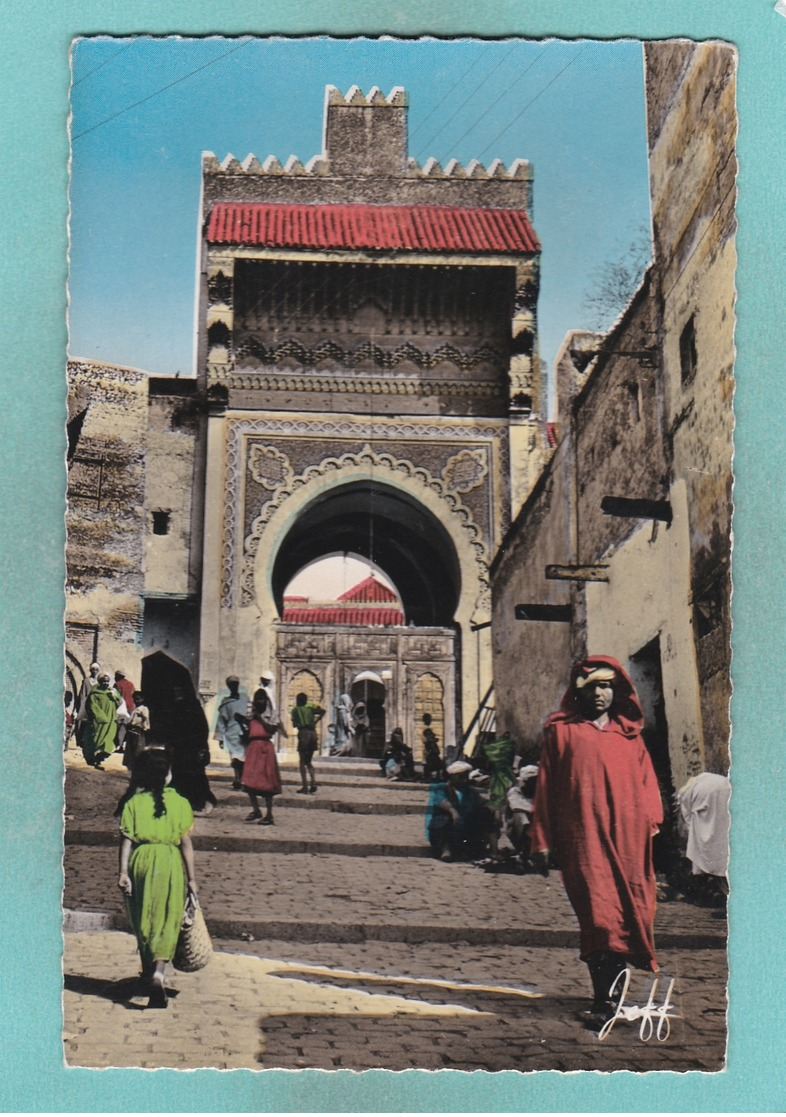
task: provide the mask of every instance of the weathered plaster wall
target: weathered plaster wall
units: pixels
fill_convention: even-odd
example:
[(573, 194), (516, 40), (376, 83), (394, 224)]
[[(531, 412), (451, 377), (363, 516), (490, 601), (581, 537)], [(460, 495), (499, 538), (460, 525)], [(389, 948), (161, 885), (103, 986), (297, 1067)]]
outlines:
[(563, 439), (509, 533), (492, 568), (492, 642), (494, 693), (498, 728), (508, 731), (522, 747), (535, 745), (544, 716), (558, 705), (568, 678), (572, 656), (570, 623), (525, 621), (515, 619), (516, 604), (570, 604), (571, 590), (567, 583), (546, 580), (545, 565), (553, 563), (564, 564), (573, 561), (571, 499), (573, 460), (569, 441)]
[[(703, 767), (724, 772), (728, 766), (730, 482), (733, 383), (735, 54), (728, 46), (650, 42), (646, 47), (648, 111), (655, 259), (644, 285), (590, 367), (569, 414), (560, 400), (560, 447), (514, 525), (492, 569), (495, 686), (499, 722), (526, 739), (541, 716), (558, 701), (571, 655), (604, 651), (626, 662), (658, 640), (672, 775), (676, 786)], [(568, 600), (567, 584), (545, 582), (541, 572), (546, 562), (600, 563), (608, 563), (608, 582), (576, 583), (572, 627), (514, 621), (513, 604)], [(600, 503), (604, 495), (670, 500), (672, 524), (603, 515)], [(582, 370), (563, 368), (564, 395), (571, 396)], [(535, 702), (518, 680), (534, 677)], [(571, 442), (575, 437), (577, 467), (573, 476)], [(579, 504), (571, 511), (575, 483)]]
[[(196, 593), (196, 580), (192, 559), (192, 486), (199, 417), (194, 407), (194, 387), (193, 381), (176, 394), (173, 388), (165, 393), (157, 391), (150, 396), (148, 416), (146, 490), (145, 588), (148, 593), (191, 594)], [(155, 512), (169, 514), (167, 534), (154, 534), (152, 517)]]
[(637, 528), (637, 520), (606, 515), (601, 509), (603, 496), (658, 500), (665, 498), (668, 487), (668, 467), (663, 436), (663, 395), (656, 349), (657, 319), (648, 276), (618, 327), (609, 334), (580, 394), (574, 400), (578, 493), (578, 524), (577, 561), (593, 562)]
[[(689, 513), (692, 597), (707, 767), (724, 772), (728, 768), (730, 631), (730, 534), (734, 320), (736, 128), (735, 92), (736, 51), (728, 45), (647, 44), (648, 111), (654, 235), (660, 277), (663, 320), (663, 358), (668, 440), (672, 448), (674, 477), (685, 478)], [(678, 67), (682, 79), (677, 87), (667, 81), (668, 66)]]
[[(73, 360), (68, 363), (70, 421), (83, 419), (69, 473), (67, 525), (67, 625), (95, 625), (98, 629), (97, 653), (103, 668), (123, 668), (136, 683), (139, 678), (145, 520), (144, 516), (147, 376), (143, 371), (91, 361)], [(85, 647), (69, 646), (69, 651), (84, 670)]]
[(609, 583), (589, 583), (583, 591), (585, 595), (588, 653), (611, 654), (625, 665), (654, 639), (660, 638), (660, 661), (672, 776), (675, 789), (704, 768), (702, 729), (690, 604), (690, 545), (688, 531), (688, 504), (686, 484), (680, 480), (668, 493), (674, 517), (670, 525), (636, 521), (634, 530), (620, 547), (612, 545), (602, 558), (609, 563)]

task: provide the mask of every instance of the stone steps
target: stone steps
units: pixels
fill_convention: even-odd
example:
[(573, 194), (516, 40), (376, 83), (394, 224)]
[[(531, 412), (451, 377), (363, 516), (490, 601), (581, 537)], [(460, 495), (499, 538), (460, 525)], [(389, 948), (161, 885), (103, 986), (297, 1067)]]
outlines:
[[(332, 788), (328, 793), (332, 797), (328, 798), (320, 791), (316, 796), (301, 796), (294, 793), (285, 791), (274, 799), (274, 809), (285, 808), (325, 811), (347, 814), (374, 815), (416, 815), (422, 818), (425, 808), (423, 798), (414, 802), (368, 802), (334, 797)], [(227, 807), (248, 807), (249, 803), (247, 796), (241, 792), (234, 792), (223, 797), (220, 805), (222, 810)]]
[[(275, 837), (275, 829), (248, 826), (253, 835), (248, 837), (223, 833), (214, 836), (195, 834), (192, 839), (195, 851), (211, 853), (245, 853), (322, 854), (361, 858), (380, 857), (421, 858), (428, 855), (428, 845), (375, 842), (359, 842), (288, 837), (281, 838)], [(101, 830), (67, 829), (65, 835), (65, 846), (104, 847), (116, 847), (117, 835)]]
[[(454, 945), (459, 934), (462, 944), (485, 946), (545, 947), (549, 948), (578, 949), (578, 932), (566, 928), (462, 926), (460, 930), (440, 924), (345, 922), (322, 922), (302, 920), (228, 919), (211, 915), (207, 921), (212, 938), (216, 940), (243, 941), (278, 940), (289, 943), (354, 943), (383, 942), (415, 944), (434, 943)], [(66, 909), (64, 913), (64, 932), (69, 933), (84, 931), (116, 930), (128, 931), (128, 924), (124, 913), (112, 912), (71, 911)], [(720, 937), (710, 940), (703, 936), (667, 932), (658, 936), (659, 950), (702, 949), (724, 949), (726, 940)]]
[[(231, 790), (232, 772), (227, 766), (208, 772), (219, 805), (210, 815), (197, 817), (194, 836), (200, 892), (210, 932), (219, 941), (283, 940), (294, 943), (404, 943), (450, 947), (458, 940), (482, 946), (577, 948), (576, 924), (556, 873), (548, 879), (515, 871), (488, 873), (468, 864), (447, 864), (431, 859), (422, 824), (428, 790), (421, 784), (392, 784), (370, 771), (351, 772), (346, 762), (328, 761), (318, 765), (319, 792), (312, 796), (297, 795), (297, 770), (283, 764), (284, 793), (274, 801), (275, 826), (266, 828), (243, 822), (249, 806), (244, 793)], [(128, 776), (118, 764), (104, 772), (76, 768), (68, 772), (65, 865), (66, 883), (65, 908), (79, 910), (66, 917), (66, 929), (80, 930), (80, 920), (127, 929), (126, 919), (116, 881), (117, 826), (111, 816)], [(659, 950), (726, 948), (726, 922), (715, 913), (671, 902), (659, 905), (655, 928)]]

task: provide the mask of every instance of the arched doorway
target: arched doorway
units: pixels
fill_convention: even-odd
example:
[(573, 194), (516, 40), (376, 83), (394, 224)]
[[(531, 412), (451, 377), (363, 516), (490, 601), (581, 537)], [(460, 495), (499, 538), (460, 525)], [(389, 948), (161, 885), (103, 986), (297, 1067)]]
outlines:
[(368, 729), (363, 742), (361, 755), (372, 757), (381, 757), (386, 737), (386, 718), (385, 705), (386, 689), (384, 680), (374, 672), (366, 670), (357, 674), (352, 681), (349, 691), (354, 711), (360, 702), (364, 705), (368, 719)]
[[(322, 493), (307, 503), (283, 539), (273, 561), (271, 585), (279, 616), (276, 653), (282, 678), (307, 669), (319, 677), (327, 713), (326, 726), (335, 720), (339, 693), (349, 692), (353, 708), (363, 701), (369, 722), (368, 731), (355, 741), (356, 753), (378, 758), (392, 728), (400, 725), (407, 741), (422, 749), (422, 715), (427, 709), (436, 720), (439, 739), (444, 741), (446, 724), (456, 725), (457, 628), (455, 622), (461, 591), (461, 571), (455, 546), (445, 527), (431, 511), (406, 492), (372, 480), (356, 480)], [(370, 576), (352, 590), (379, 591), (354, 599), (351, 590), (339, 596), (343, 609), (328, 608), (318, 578), (315, 583), (316, 599), (285, 596), (294, 576), (330, 556), (352, 556), (370, 565)], [(413, 676), (429, 675), (419, 713), (410, 687)], [(376, 569), (396, 591), (385, 591), (396, 600), (386, 600), (373, 576)], [(433, 670), (438, 665), (439, 673), (450, 678), (450, 711), (446, 711), (445, 688)], [(391, 620), (383, 606), (394, 606), (397, 619)], [(360, 608), (349, 609), (350, 600)]]
[(415, 686), (415, 726), (416, 734), (411, 745), (416, 760), (422, 760), (424, 756), (423, 735), (427, 724), (436, 736), (441, 752), (445, 743), (444, 687), (440, 679), (430, 672), (425, 672), (417, 678)]
[(286, 587), (294, 574), (313, 561), (332, 553), (351, 553), (367, 559), (385, 572), (400, 594), (407, 625), (448, 627), (454, 623), (461, 590), (461, 574), (455, 547), (449, 534), (433, 513), (408, 494), (389, 485), (370, 480), (353, 482), (320, 494), (306, 506), (283, 540), (274, 560), (271, 582), (274, 599), (280, 616)]

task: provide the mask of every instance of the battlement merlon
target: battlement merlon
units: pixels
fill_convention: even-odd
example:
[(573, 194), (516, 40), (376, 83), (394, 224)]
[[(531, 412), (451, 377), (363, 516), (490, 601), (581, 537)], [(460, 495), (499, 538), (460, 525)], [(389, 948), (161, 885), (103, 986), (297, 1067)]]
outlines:
[[(326, 176), (334, 170), (325, 154), (315, 155), (304, 164), (293, 154), (282, 164), (275, 155), (269, 155), (262, 162), (253, 154), (248, 154), (241, 162), (231, 152), (221, 160), (212, 152), (206, 150), (202, 155), (203, 175), (224, 175)], [(401, 176), (407, 178), (495, 180), (532, 182), (534, 175), (532, 164), (525, 159), (517, 159), (507, 168), (500, 159), (495, 159), (487, 166), (473, 159), (465, 166), (452, 158), (444, 167), (433, 157), (427, 158), (421, 166), (413, 157), (408, 157), (406, 169)]]
[(472, 206), (523, 209), (533, 218), (533, 167), (527, 160), (517, 159), (508, 167), (496, 158), (487, 167), (474, 159), (464, 166), (454, 159), (442, 166), (433, 156), (420, 164), (407, 153), (407, 129), (408, 95), (402, 87), (396, 87), (386, 96), (375, 86), (366, 95), (355, 85), (345, 95), (329, 84), (325, 91), (323, 151), (304, 163), (292, 154), (283, 165), (274, 155), (261, 160), (251, 153), (241, 162), (231, 154), (220, 160), (211, 152), (202, 153), (204, 216), (215, 201), (280, 202), (326, 204), (389, 204), (395, 196), (396, 204)]

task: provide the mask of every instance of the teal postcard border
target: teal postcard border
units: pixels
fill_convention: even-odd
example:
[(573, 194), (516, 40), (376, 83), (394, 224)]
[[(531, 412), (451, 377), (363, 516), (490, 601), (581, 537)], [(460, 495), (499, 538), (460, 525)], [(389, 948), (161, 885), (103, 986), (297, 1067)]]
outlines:
[[(786, 968), (781, 964), (786, 920), (784, 734), (772, 702), (784, 689), (784, 449), (782, 292), (786, 289), (786, 159), (784, 95), (786, 21), (771, 0), (501, 0), (490, 3), (426, 0), (349, 5), (341, 0), (218, 3), (214, 0), (18, 0), (4, 9), (0, 271), (3, 303), (0, 354), (3, 418), (0, 523), (2, 532), (0, 704), (2, 744), (0, 882), (0, 1110), (29, 1112), (512, 1111), (783, 1111), (786, 1100)], [(733, 832), (729, 1065), (723, 1074), (472, 1073), (158, 1071), (66, 1069), (62, 1063), (60, 1031), (61, 943), (60, 913), (62, 792), (60, 760), (63, 582), (65, 279), (66, 274), (68, 49), (76, 34), (161, 34), (356, 34), (723, 39), (739, 47), (739, 234), (734, 551)]]

